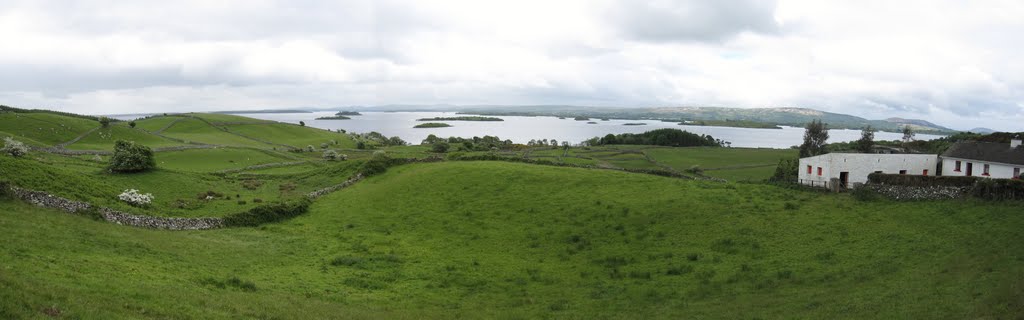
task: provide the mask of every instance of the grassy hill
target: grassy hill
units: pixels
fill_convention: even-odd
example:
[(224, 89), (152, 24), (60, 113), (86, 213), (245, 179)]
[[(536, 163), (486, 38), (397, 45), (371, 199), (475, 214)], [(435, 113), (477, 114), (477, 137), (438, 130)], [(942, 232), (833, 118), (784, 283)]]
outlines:
[(785, 189), (766, 185), (700, 182), (604, 170), (564, 168), (497, 162), (446, 162), (401, 166), (316, 201), (308, 214), (285, 222), (254, 228), (169, 232), (122, 227), (37, 208), (9, 200), (0, 200), (0, 307), (1, 318), (41, 317), (47, 314), (87, 318), (750, 318), (1012, 318), (1024, 313), (1024, 231), (1018, 204), (959, 201), (905, 203), (856, 201), (847, 196)]

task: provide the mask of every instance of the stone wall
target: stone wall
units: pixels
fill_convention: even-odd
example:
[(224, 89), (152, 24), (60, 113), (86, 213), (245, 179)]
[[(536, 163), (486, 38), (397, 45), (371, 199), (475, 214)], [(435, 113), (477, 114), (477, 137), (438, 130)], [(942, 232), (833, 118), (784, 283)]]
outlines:
[(351, 178), (340, 184), (316, 190), (307, 194), (307, 198), (315, 199), (325, 195), (347, 187), (357, 182), (361, 181), (364, 177), (361, 173), (357, 173)]
[(895, 185), (873, 184), (864, 184), (861, 188), (866, 188), (874, 191), (888, 198), (895, 200), (932, 200), (955, 199), (966, 197), (970, 193), (971, 187), (965, 187), (940, 186), (922, 187)]
[[(95, 208), (99, 213), (104, 220), (122, 225), (155, 229), (174, 230), (200, 230), (222, 228), (224, 224), (222, 218), (174, 218), (156, 217), (131, 214), (107, 208)], [(71, 200), (49, 194), (44, 192), (25, 189), (15, 187), (11, 187), (12, 194), (17, 198), (38, 206), (56, 209), (70, 213), (79, 214), (94, 209), (94, 206), (89, 203)]]

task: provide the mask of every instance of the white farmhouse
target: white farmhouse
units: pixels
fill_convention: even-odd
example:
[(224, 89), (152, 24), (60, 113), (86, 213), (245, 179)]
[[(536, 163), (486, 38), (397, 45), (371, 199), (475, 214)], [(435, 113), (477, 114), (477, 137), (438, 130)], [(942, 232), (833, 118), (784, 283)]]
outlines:
[(942, 162), (942, 176), (971, 176), (1006, 179), (1019, 178), (1024, 164), (1024, 149), (1021, 145), (1021, 139), (1012, 139), (1011, 144), (982, 142), (960, 142), (953, 145), (941, 156)]
[(878, 172), (892, 174), (935, 175), (939, 157), (933, 154), (873, 154), (851, 153), (831, 153), (799, 159), (799, 184), (823, 187), (833, 187), (832, 178), (839, 184), (838, 188), (846, 188), (851, 187), (853, 183), (867, 183), (868, 174)]

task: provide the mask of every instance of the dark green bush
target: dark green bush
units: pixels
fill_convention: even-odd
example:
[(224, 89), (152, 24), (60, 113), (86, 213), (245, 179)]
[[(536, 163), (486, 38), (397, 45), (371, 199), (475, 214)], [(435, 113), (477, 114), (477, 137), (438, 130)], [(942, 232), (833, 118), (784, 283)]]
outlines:
[(307, 198), (301, 198), (282, 202), (276, 202), (258, 206), (251, 209), (245, 212), (229, 215), (223, 218), (226, 226), (256, 226), (265, 223), (276, 222), (295, 217), (304, 213), (308, 210), (311, 200)]
[(1002, 179), (979, 179), (972, 190), (972, 194), (976, 197), (988, 200), (1020, 200), (1024, 199), (1024, 181), (1020, 180)]
[(13, 198), (13, 196), (10, 182), (6, 181), (0, 180), (0, 200)]
[(153, 151), (148, 147), (128, 141), (119, 140), (115, 142), (113, 155), (110, 158), (110, 164), (108, 168), (112, 172), (119, 172), (123, 173), (134, 172), (139, 172), (149, 170), (155, 168), (156, 164), (153, 155)]

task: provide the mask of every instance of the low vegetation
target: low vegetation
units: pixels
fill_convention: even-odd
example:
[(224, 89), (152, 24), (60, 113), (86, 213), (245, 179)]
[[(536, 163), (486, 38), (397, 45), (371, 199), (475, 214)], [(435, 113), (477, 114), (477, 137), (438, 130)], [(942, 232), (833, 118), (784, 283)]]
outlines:
[(444, 117), (422, 118), (416, 121), (504, 121), (503, 119), (494, 117), (470, 116), (458, 116), (456, 117)]
[(350, 117), (346, 116), (329, 116), (325, 117), (318, 117), (314, 119), (316, 120), (347, 120), (351, 119)]
[(427, 122), (429, 123), (424, 123), (415, 125), (413, 128), (435, 128), (452, 127), (452, 125), (445, 123), (441, 123)]

